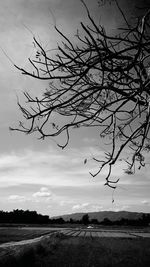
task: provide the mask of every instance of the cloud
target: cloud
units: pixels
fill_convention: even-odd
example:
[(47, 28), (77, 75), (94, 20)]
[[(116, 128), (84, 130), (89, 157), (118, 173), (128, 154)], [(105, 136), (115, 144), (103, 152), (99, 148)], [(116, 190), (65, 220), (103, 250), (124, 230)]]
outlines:
[[(92, 155), (102, 154), (103, 152), (92, 146), (88, 147), (72, 148), (69, 147), (63, 151), (52, 146), (48, 146), (46, 147), (42, 147), (42, 150), (35, 149), (33, 150), (26, 149), (16, 152), (0, 154), (0, 163), (1, 185), (0, 200), (4, 207), (19, 208), (17, 207), (28, 208), (30, 200), (30, 208), (47, 212), (51, 215), (57, 214), (59, 213), (64, 214), (72, 212), (88, 212), (106, 210), (112, 207), (112, 191), (110, 188), (104, 187), (105, 178), (104, 174), (99, 175), (93, 179), (89, 174), (89, 170), (96, 168), (98, 167), (92, 160)], [(120, 183), (115, 191), (115, 202), (118, 201), (119, 205), (114, 207), (115, 210), (122, 209), (123, 205), (133, 205), (139, 205), (139, 209), (148, 209), (148, 205), (140, 203), (144, 199), (148, 200), (149, 194), (148, 186), (150, 182), (147, 169), (147, 173), (142, 172), (142, 175), (139, 174), (134, 176), (122, 176)], [(116, 176), (119, 177), (122, 166), (115, 165)], [(84, 165), (84, 159), (88, 156), (88, 162)], [(48, 204), (52, 207), (47, 208)]]
[(150, 205), (150, 201), (146, 200), (142, 200), (141, 203), (144, 205)]
[[(93, 173), (98, 168), (97, 163), (92, 161), (92, 157), (88, 155), (92, 154), (93, 156), (104, 153), (95, 148), (89, 147), (84, 148), (84, 147), (70, 149), (69, 148), (64, 151), (59, 150), (55, 147), (50, 146), (42, 150), (44, 151), (32, 150), (23, 150), (20, 152), (5, 154), (0, 154), (0, 162), (1, 184), (2, 186), (21, 185), (28, 184), (41, 186), (41, 190), (34, 193), (38, 196), (44, 197), (44, 195), (48, 197), (49, 193), (46, 188), (60, 188), (65, 190), (66, 194), (70, 194), (69, 187), (72, 193), (74, 188), (79, 192), (87, 190), (87, 188), (92, 188), (92, 186), (99, 186), (99, 188), (103, 187), (105, 182), (106, 170), (105, 170), (93, 179), (88, 172), (90, 171)], [(148, 176), (148, 172), (142, 172), (142, 179), (141, 177), (141, 173), (137, 173), (136, 175), (124, 175), (122, 170), (123, 166), (121, 163), (115, 165), (112, 177), (114, 179), (117, 177), (121, 178), (118, 187), (121, 185), (129, 186), (128, 190), (134, 189), (135, 192), (134, 188), (136, 185), (136, 192), (138, 191), (137, 186), (142, 189), (139, 194), (146, 191), (150, 182)], [(87, 164), (84, 164), (84, 158), (88, 158)], [(100, 193), (104, 196), (104, 191)]]
[(72, 206), (72, 210), (75, 212), (94, 212), (102, 210), (103, 207), (100, 205), (88, 203), (84, 203), (80, 204), (76, 204)]
[(30, 201), (31, 205), (34, 203), (39, 202), (37, 203), (41, 202), (42, 203), (43, 201), (46, 202), (53, 199), (54, 197), (55, 199), (55, 195), (53, 194), (52, 193), (47, 187), (41, 187), (38, 191), (32, 194), (31, 193), (29, 194), (24, 193), (24, 195), (14, 194), (8, 196), (7, 198), (8, 202), (13, 203), (23, 202)]
[(78, 210), (83, 209), (89, 206), (89, 203), (85, 203), (81, 204), (77, 204), (72, 207), (73, 210)]
[(88, 166), (83, 164), (85, 156), (87, 153), (88, 148), (84, 149), (72, 149), (62, 152), (60, 149), (59, 151), (51, 146), (46, 149), (42, 151), (30, 150), (23, 150), (20, 152), (5, 154), (0, 155), (0, 164), (1, 182), (3, 183), (12, 184), (16, 183), (21, 184), (29, 183), (36, 184), (43, 184), (50, 186), (84, 186), (90, 184), (89, 180), (90, 176), (88, 172), (89, 172), (91, 165), (90, 161)]
[(44, 187), (41, 187), (39, 191), (35, 192), (32, 196), (35, 198), (43, 198), (50, 199), (51, 196), (52, 198), (52, 193), (50, 192), (48, 188)]
[(40, 191), (35, 193), (34, 192), (33, 197), (48, 197), (52, 195), (48, 192), (42, 192)]
[(19, 195), (10, 195), (8, 198), (9, 201), (16, 202), (23, 202), (27, 200), (26, 197)]

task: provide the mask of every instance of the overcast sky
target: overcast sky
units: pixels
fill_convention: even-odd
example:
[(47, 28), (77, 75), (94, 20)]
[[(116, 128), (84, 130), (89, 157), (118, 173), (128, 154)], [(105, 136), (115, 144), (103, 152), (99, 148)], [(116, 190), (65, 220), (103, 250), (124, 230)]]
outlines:
[[(55, 22), (67, 35), (70, 39), (76, 33), (76, 29), (80, 27), (80, 21), (87, 21), (85, 10), (79, 0), (6, 0), (0, 2), (0, 101), (0, 185), (0, 210), (25, 209), (35, 210), (43, 214), (47, 214), (50, 216), (69, 213), (108, 210), (122, 210), (150, 212), (150, 184), (149, 165), (133, 176), (129, 176), (125, 175), (122, 169), (124, 166), (116, 165), (112, 176), (120, 179), (118, 187), (113, 196), (115, 200), (112, 205), (112, 190), (104, 186), (105, 171), (95, 178), (91, 178), (89, 171), (96, 170), (97, 166), (91, 160), (92, 156), (102, 155), (103, 150), (103, 146), (98, 137), (98, 133), (94, 130), (90, 131), (86, 129), (79, 130), (75, 130), (72, 134), (71, 142), (65, 150), (58, 148), (55, 142), (51, 140), (39, 141), (35, 135), (25, 136), (20, 133), (9, 131), (9, 126), (17, 125), (18, 120), (22, 118), (17, 106), (17, 96), (23, 102), (22, 91), (27, 90), (34, 93), (42, 91), (47, 87), (46, 83), (22, 76), (13, 66), (12, 62), (22, 67), (28, 68), (28, 62), (27, 58), (34, 55), (33, 35), (35, 35), (45, 48), (54, 48), (60, 39), (53, 26)], [(86, 2), (93, 15), (97, 20), (101, 19), (102, 23), (106, 26), (107, 30), (111, 32), (115, 31), (118, 24), (119, 18), (115, 9), (109, 5), (99, 8), (95, 0), (87, 0)], [(134, 1), (125, 1), (121, 0), (122, 4), (129, 12)], [(89, 159), (86, 165), (83, 164), (85, 158)], [(150, 157), (146, 159), (148, 163)]]

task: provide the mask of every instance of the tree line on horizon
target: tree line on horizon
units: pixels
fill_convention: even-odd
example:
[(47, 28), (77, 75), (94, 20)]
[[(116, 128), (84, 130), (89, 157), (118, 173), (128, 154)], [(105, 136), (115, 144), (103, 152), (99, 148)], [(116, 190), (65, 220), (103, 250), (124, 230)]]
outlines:
[(38, 214), (36, 211), (22, 210), (17, 209), (9, 212), (7, 211), (0, 211), (0, 224), (6, 223), (11, 224), (54, 224), (60, 224), (58, 225), (67, 224), (74, 224), (76, 225), (81, 224), (86, 226), (90, 224), (93, 225), (103, 225), (110, 226), (117, 225), (122, 226), (120, 225), (139, 226), (148, 226), (150, 223), (150, 213), (147, 214), (143, 213), (141, 217), (137, 219), (132, 219), (122, 218), (119, 220), (112, 221), (108, 218), (104, 218), (102, 221), (98, 221), (98, 219), (90, 219), (88, 214), (84, 214), (80, 220), (75, 220), (72, 218), (66, 221), (61, 217), (57, 218), (51, 218), (50, 219), (48, 215), (44, 215)]

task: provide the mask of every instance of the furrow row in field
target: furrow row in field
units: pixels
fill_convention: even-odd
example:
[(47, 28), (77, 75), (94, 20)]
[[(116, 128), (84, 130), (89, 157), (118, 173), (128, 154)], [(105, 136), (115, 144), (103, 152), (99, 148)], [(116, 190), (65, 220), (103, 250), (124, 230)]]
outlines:
[(79, 236), (80, 237), (85, 237), (85, 231), (80, 231)]
[(150, 238), (150, 233), (145, 233), (139, 232), (141, 233), (137, 232), (133, 232), (129, 234), (131, 235), (130, 236), (138, 237), (149, 238)]
[(98, 237), (97, 232), (91, 231), (91, 237)]
[(62, 233), (66, 235), (76, 237), (74, 236), (85, 237), (93, 237), (91, 238), (100, 237), (98, 238), (106, 237), (123, 238), (132, 238), (145, 237), (150, 238), (150, 233), (137, 233), (127, 232), (107, 231), (103, 231), (81, 230), (73, 230), (68, 229), (61, 231)]
[(75, 231), (70, 235), (73, 236), (79, 236), (80, 232), (81, 231)]
[(60, 232), (66, 235), (70, 235), (71, 236), (74, 232), (74, 230), (64, 230), (60, 231)]

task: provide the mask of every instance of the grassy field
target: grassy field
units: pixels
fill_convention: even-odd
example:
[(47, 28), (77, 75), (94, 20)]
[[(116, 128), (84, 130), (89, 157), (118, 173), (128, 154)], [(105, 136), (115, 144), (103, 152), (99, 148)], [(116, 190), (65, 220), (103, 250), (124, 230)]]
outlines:
[(9, 228), (0, 228), (0, 244), (12, 241), (18, 241), (30, 239), (35, 238), (40, 236), (45, 235), (49, 233), (55, 231), (42, 229), (24, 228), (19, 228), (21, 227), (15, 228), (11, 227), (13, 228), (7, 227)]
[(49, 237), (46, 236), (39, 242), (32, 244), (25, 245), (19, 246), (13, 246), (9, 248), (0, 248), (0, 266), (3, 267), (7, 266), (8, 267), (53, 267), (114, 267), (141, 267), (150, 266), (150, 239), (148, 238), (129, 239), (119, 238), (93, 238), (74, 237), (66, 236), (60, 233), (56, 233)]

